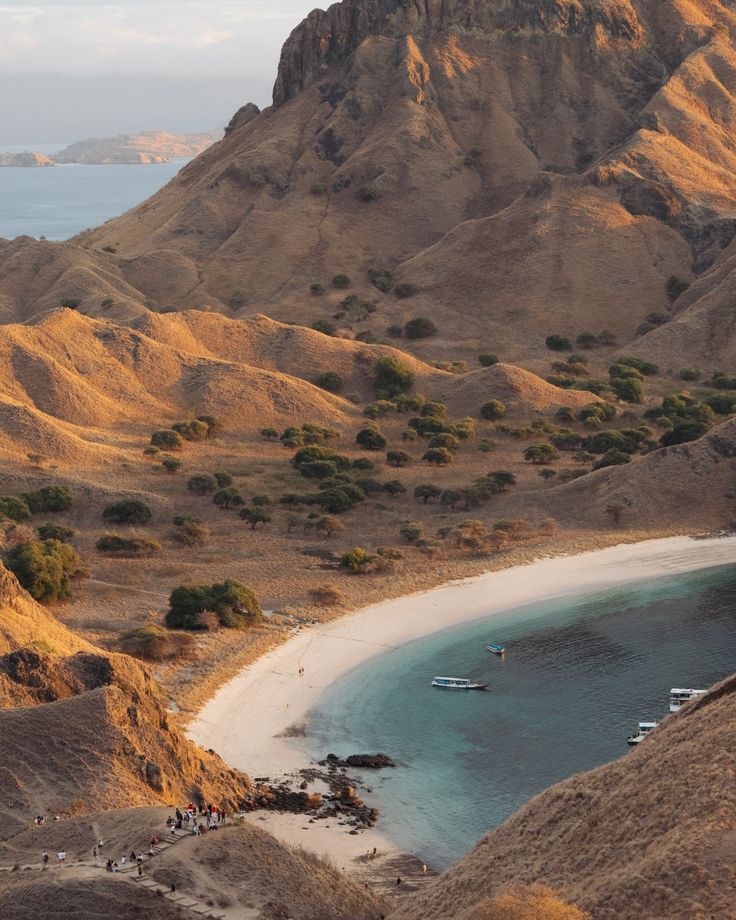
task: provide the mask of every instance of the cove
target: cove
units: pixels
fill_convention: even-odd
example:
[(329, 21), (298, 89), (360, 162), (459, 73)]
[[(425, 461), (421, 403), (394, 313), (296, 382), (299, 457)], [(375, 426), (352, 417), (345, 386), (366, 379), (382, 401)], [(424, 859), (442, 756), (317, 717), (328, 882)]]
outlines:
[[(736, 566), (729, 565), (635, 583), (589, 594), (519, 607), (434, 634), (382, 653), (337, 679), (318, 700), (309, 717), (307, 735), (313, 756), (385, 750), (400, 764), (396, 769), (363, 776), (373, 791), (365, 797), (381, 810), (380, 830), (404, 850), (415, 853), (439, 870), (461, 856), (485, 833), (501, 823), (534, 795), (564, 778), (627, 754), (626, 738), (640, 720), (659, 720), (667, 714), (670, 687), (706, 687), (733, 672), (736, 659)], [(434, 675), (474, 677), (490, 684), (486, 693), (442, 691), (429, 686)], [(503, 660), (484, 651), (485, 641), (505, 642), (508, 652)]]

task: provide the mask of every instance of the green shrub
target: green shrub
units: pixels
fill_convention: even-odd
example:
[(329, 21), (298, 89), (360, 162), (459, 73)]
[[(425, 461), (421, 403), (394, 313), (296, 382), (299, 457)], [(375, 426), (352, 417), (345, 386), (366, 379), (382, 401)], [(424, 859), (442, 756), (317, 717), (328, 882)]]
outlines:
[(189, 491), (196, 495), (202, 496), (216, 492), (218, 488), (218, 484), (217, 480), (214, 476), (207, 474), (198, 474), (193, 476), (188, 480), (187, 487)]
[(55, 540), (60, 542), (69, 543), (74, 536), (75, 533), (73, 529), (61, 524), (49, 523), (37, 527), (36, 531), (40, 540)]
[(451, 451), (453, 451), (457, 449), (459, 445), (459, 439), (454, 435), (449, 432), (441, 432), (433, 437), (428, 444), (428, 448), (445, 448)]
[(375, 366), (375, 381), (376, 391), (379, 399), (389, 399), (409, 391), (414, 383), (414, 374), (410, 367), (403, 363), (397, 358), (393, 356), (385, 356), (378, 359)]
[(371, 184), (366, 184), (359, 188), (356, 194), (360, 201), (367, 203), (378, 200), (381, 196), (379, 191), (375, 185)]
[(365, 499), (365, 495), (359, 487), (351, 483), (344, 483), (326, 490), (314, 497), (314, 501), (331, 514), (339, 514), (349, 511)]
[(371, 555), (363, 548), (358, 547), (343, 555), (340, 560), (340, 566), (353, 574), (362, 574), (366, 572), (370, 566), (375, 560), (375, 556)]
[(227, 487), (216, 492), (213, 497), (213, 503), (223, 510), (228, 510), (233, 507), (244, 505), (244, 500), (238, 490), (232, 487)]
[(423, 484), (418, 486), (414, 490), (414, 497), (422, 500), (426, 505), (430, 500), (441, 497), (442, 491), (439, 487), (432, 484)]
[(174, 457), (165, 457), (162, 461), (161, 466), (166, 472), (173, 474), (182, 469), (182, 462)]
[(141, 558), (155, 556), (161, 552), (161, 546), (157, 541), (136, 537), (129, 538), (111, 534), (107, 534), (100, 537), (96, 543), (96, 548), (100, 553), (124, 557)]
[(392, 450), (387, 452), (386, 456), (386, 460), (389, 465), (396, 467), (403, 467), (409, 464), (412, 459), (411, 455), (404, 451), (398, 450)]
[(229, 487), (233, 484), (233, 476), (229, 473), (225, 471), (215, 471), (213, 476), (218, 486), (222, 489)]
[(64, 308), (77, 310), (81, 303), (80, 299), (76, 298), (61, 298), (60, 305)]
[(670, 302), (674, 302), (680, 296), (689, 288), (689, 283), (675, 275), (671, 275), (666, 284), (666, 292)]
[(489, 453), (495, 451), (497, 448), (497, 444), (491, 439), (485, 438), (480, 441), (478, 445), (478, 450), (485, 453)]
[(419, 289), (418, 286), (410, 282), (403, 282), (396, 285), (394, 289), (395, 295), (400, 299), (406, 299), (411, 297), (418, 293)]
[(495, 354), (489, 353), (485, 353), (478, 356), (478, 360), (481, 366), (485, 367), (489, 367), (499, 363), (499, 358)]
[(384, 450), (387, 444), (385, 436), (376, 428), (369, 427), (361, 430), (356, 437), (356, 443), (367, 450), (376, 451)]
[(328, 462), (334, 465), (335, 469), (341, 472), (345, 472), (351, 468), (352, 462), (349, 458), (337, 453), (330, 449), (321, 445), (310, 445), (299, 449), (290, 462), (299, 472), (304, 465), (316, 462)]
[(8, 519), (16, 522), (20, 522), (27, 519), (31, 516), (31, 511), (26, 502), (21, 498), (13, 496), (0, 497), (0, 519)]
[(187, 422), (177, 422), (172, 426), (172, 430), (179, 434), (184, 440), (191, 441), (202, 441), (207, 439), (209, 430), (209, 426), (204, 422), (198, 419)]
[(700, 371), (695, 368), (691, 367), (685, 367), (680, 370), (679, 374), (680, 378), (684, 381), (693, 382), (699, 380), (700, 376), (701, 376)]
[(335, 274), (331, 280), (332, 286), (338, 289), (345, 289), (349, 287), (352, 283), (350, 277), (345, 274)]
[(72, 496), (67, 488), (59, 486), (48, 486), (33, 492), (23, 493), (21, 497), (28, 507), (31, 514), (42, 513), (57, 513), (69, 510), (73, 503)]
[(80, 572), (80, 560), (75, 550), (66, 542), (50, 539), (48, 540), (27, 542), (14, 547), (5, 556), (5, 565), (16, 577), (21, 585), (36, 600), (41, 603), (50, 603), (68, 598), (71, 594), (72, 579)]
[(370, 459), (361, 457), (353, 461), (352, 468), (360, 471), (371, 472), (376, 469), (376, 464)]
[(448, 448), (430, 448), (425, 453), (422, 459), (427, 462), (439, 466), (449, 465), (453, 459), (453, 454)]
[(384, 293), (386, 293), (390, 291), (393, 284), (393, 277), (391, 272), (385, 269), (371, 269), (368, 273), (368, 279), (377, 289)]
[(169, 628), (180, 629), (195, 629), (202, 628), (199, 618), (204, 612), (210, 612), (216, 615), (221, 626), (232, 628), (242, 628), (259, 623), (262, 618), (262, 612), (256, 597), (250, 588), (239, 582), (232, 580), (211, 585), (181, 586), (171, 593), (169, 601), (169, 609), (166, 615), (166, 624)]
[(572, 351), (572, 344), (568, 338), (555, 334), (554, 334), (547, 337), (545, 341), (546, 346), (549, 350), (556, 351)]
[(205, 544), (209, 538), (210, 532), (201, 522), (192, 520), (183, 522), (173, 533), (173, 539), (180, 544), (186, 546), (196, 546)]
[(576, 346), (580, 348), (587, 349), (595, 348), (599, 344), (599, 340), (597, 336), (589, 332), (585, 332), (578, 335), (575, 342)]
[(636, 368), (643, 376), (651, 376), (659, 374), (659, 367), (654, 363), (632, 356), (622, 356), (617, 359), (616, 363), (619, 365), (624, 365)]
[(328, 336), (335, 336), (337, 331), (335, 324), (325, 319), (314, 321), (311, 328), (316, 331)]
[(636, 404), (641, 404), (644, 400), (642, 380), (634, 378), (613, 378), (611, 382), (612, 389), (617, 396), (624, 401)]
[(325, 294), (325, 288), (321, 283), (315, 282), (310, 285), (310, 293), (315, 296), (320, 296)]
[(630, 454), (618, 449), (614, 448), (609, 450), (594, 464), (593, 469), (596, 470), (610, 466), (621, 465), (628, 464), (632, 459)]
[(383, 483), (382, 487), (382, 491), (391, 496), (395, 497), (406, 493), (407, 489), (399, 480), (390, 480)]
[(667, 431), (660, 437), (660, 443), (664, 446), (672, 446), (697, 440), (708, 432), (710, 425), (705, 422), (687, 419), (676, 423), (671, 431)]
[(498, 400), (491, 400), (483, 405), (480, 410), (481, 417), (488, 420), (498, 420), (504, 417), (507, 411), (504, 403)]
[(140, 525), (145, 524), (151, 519), (152, 515), (151, 509), (145, 502), (135, 499), (130, 499), (118, 502), (110, 506), (103, 511), (103, 518), (114, 523), (123, 524)]
[(567, 422), (574, 422), (576, 419), (574, 409), (568, 406), (564, 406), (557, 410), (555, 417), (558, 421)]
[(422, 537), (423, 531), (422, 525), (420, 523), (412, 521), (407, 521), (402, 524), (400, 528), (400, 533), (408, 543), (414, 543)]
[[(436, 334), (438, 330), (432, 320), (426, 317), (415, 317), (407, 322), (404, 327), (404, 333), (406, 337), (411, 340), (415, 340), (427, 338)], [(401, 287), (397, 286), (396, 291)]]
[(156, 431), (152, 434), (150, 442), (152, 446), (168, 450), (181, 450), (183, 446), (184, 441), (180, 434), (173, 430)]
[(276, 429), (272, 428), (263, 428), (260, 432), (261, 437), (265, 440), (273, 441), (279, 439), (279, 433)]
[(320, 376), (317, 380), (317, 386), (326, 391), (332, 393), (337, 394), (342, 392), (344, 385), (343, 377), (338, 372), (332, 371), (327, 371)]
[(705, 403), (716, 413), (722, 415), (729, 415), (736, 412), (736, 395), (729, 393), (716, 393), (706, 398)]

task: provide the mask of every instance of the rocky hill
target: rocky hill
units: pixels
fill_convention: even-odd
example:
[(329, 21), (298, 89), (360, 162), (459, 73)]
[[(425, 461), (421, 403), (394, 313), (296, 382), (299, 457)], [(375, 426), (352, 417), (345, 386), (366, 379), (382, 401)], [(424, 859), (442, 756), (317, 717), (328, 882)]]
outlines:
[(190, 158), (196, 156), (220, 139), (221, 132), (181, 135), (164, 132), (148, 131), (133, 135), (123, 135), (106, 138), (93, 138), (70, 144), (52, 157), (53, 162), (63, 164), (100, 165), (165, 163), (176, 158)]
[(733, 816), (736, 800), (732, 779), (736, 709), (736, 678), (730, 678), (696, 703), (665, 721), (643, 745), (611, 764), (570, 778), (534, 799), (411, 902), (392, 915), (392, 920), (436, 920), (457, 916), (505, 887), (514, 888), (534, 880), (550, 885), (599, 920), (690, 920), (695, 917), (729, 917), (736, 898), (736, 886), (732, 869), (734, 846)]
[(50, 167), (54, 165), (54, 161), (43, 154), (36, 152), (25, 151), (20, 153), (0, 153), (0, 167), (24, 167), (39, 168)]

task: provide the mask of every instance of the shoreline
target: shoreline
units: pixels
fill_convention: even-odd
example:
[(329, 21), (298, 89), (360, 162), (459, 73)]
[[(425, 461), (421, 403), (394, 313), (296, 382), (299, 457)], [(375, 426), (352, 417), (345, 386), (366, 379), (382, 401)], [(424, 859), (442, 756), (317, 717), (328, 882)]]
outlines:
[[(736, 563), (736, 536), (694, 538), (681, 536), (630, 543), (569, 555), (554, 556), (451, 582), (438, 587), (373, 604), (325, 624), (301, 628), (289, 639), (242, 670), (208, 701), (189, 726), (188, 735), (202, 747), (215, 749), (228, 763), (254, 776), (268, 776), (273, 779), (295, 774), (313, 761), (303, 732), (311, 709), (336, 680), (378, 655), (431, 634), (543, 600), (591, 594), (612, 587)], [(288, 843), (307, 847), (341, 865), (375, 847), (382, 853), (399, 853), (392, 843), (374, 828), (351, 837), (333, 821), (329, 830), (307, 822), (304, 816), (272, 815), (260, 825)]]

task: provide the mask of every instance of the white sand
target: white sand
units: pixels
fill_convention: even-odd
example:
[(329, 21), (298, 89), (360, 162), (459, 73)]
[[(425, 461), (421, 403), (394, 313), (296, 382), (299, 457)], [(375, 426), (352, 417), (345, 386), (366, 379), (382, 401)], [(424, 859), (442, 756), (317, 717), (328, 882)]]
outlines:
[[(619, 585), (736, 562), (736, 537), (694, 540), (684, 536), (622, 545), (571, 556), (543, 558), (533, 563), (454, 582), (431, 590), (375, 604), (329, 624), (301, 629), (286, 643), (259, 659), (230, 681), (203, 707), (188, 733), (202, 747), (215, 749), (228, 763), (255, 776), (280, 777), (310, 763), (303, 737), (281, 737), (287, 729), (304, 724), (310, 710), (331, 683), (357, 666), (389, 649), (438, 631), (530, 603), (568, 596), (588, 594)], [(306, 846), (311, 831), (296, 834), (286, 825), (277, 835)], [(348, 839), (363, 842), (363, 850), (370, 847), (367, 836)], [(331, 853), (339, 860), (340, 848)], [(304, 677), (297, 674), (300, 667), (305, 669)], [(315, 851), (331, 852), (322, 846)]]

